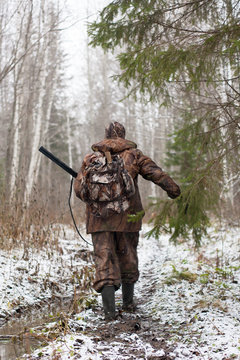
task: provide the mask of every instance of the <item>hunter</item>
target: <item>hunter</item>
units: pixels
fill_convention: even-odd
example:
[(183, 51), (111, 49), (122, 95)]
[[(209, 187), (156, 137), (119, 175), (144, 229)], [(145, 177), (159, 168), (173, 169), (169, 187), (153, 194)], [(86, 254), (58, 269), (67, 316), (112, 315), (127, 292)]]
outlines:
[[(141, 230), (142, 220), (135, 222), (129, 222), (128, 215), (137, 213), (143, 211), (138, 185), (138, 176), (140, 174), (145, 179), (153, 182), (167, 192), (168, 196), (174, 199), (180, 195), (180, 188), (172, 179), (169, 175), (162, 170), (156, 163), (140, 151), (135, 143), (125, 139), (125, 129), (123, 125), (118, 122), (113, 122), (105, 130), (105, 139), (98, 143), (92, 146), (93, 153), (86, 155), (74, 184), (74, 189), (77, 197), (78, 197), (86, 202), (86, 232), (91, 235), (94, 248), (94, 255), (96, 271), (93, 287), (97, 292), (101, 293), (105, 318), (107, 320), (115, 319), (115, 291), (122, 287), (123, 310), (130, 311), (134, 309), (133, 294), (134, 296), (134, 285), (137, 281), (139, 277), (137, 250), (139, 238), (139, 231)], [(130, 202), (126, 208), (110, 214), (104, 211), (96, 213), (86, 194), (86, 188), (83, 197), (83, 184), (87, 169), (89, 169), (94, 161), (96, 162), (96, 156), (109, 157), (113, 157), (117, 155), (123, 160), (124, 168), (130, 176), (133, 181), (134, 187), (134, 192), (126, 201)], [(103, 201), (98, 203), (103, 208), (107, 203)]]

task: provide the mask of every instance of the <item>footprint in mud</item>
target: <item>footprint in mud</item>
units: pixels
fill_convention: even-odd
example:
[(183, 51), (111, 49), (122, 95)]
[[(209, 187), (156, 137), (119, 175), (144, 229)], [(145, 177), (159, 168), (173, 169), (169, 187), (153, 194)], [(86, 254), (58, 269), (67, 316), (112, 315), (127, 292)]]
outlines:
[(101, 306), (94, 308), (90, 321), (86, 323), (84, 334), (91, 338), (91, 339), (95, 344), (95, 350), (102, 355), (100, 359), (106, 360), (113, 358), (114, 354), (120, 359), (150, 359), (169, 360), (174, 359), (170, 356), (172, 349), (166, 344), (166, 336), (169, 334), (162, 332), (159, 328), (159, 323), (153, 320), (152, 317), (142, 312), (142, 303), (141, 307), (137, 308), (136, 312), (132, 313), (123, 312), (120, 308), (118, 311), (117, 319), (115, 321), (109, 322), (104, 321)]

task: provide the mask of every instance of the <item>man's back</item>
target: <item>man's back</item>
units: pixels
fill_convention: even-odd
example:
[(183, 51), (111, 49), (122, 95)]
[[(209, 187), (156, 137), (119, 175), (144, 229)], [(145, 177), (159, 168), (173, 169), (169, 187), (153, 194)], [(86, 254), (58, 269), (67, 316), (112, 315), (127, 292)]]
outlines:
[(175, 183), (167, 174), (148, 157), (142, 154), (142, 152), (138, 149), (136, 144), (131, 141), (119, 137), (111, 139), (106, 139), (92, 146), (94, 152), (85, 156), (81, 169), (75, 182), (74, 187), (77, 196), (81, 198), (80, 190), (81, 188), (81, 184), (86, 168), (88, 168), (93, 160), (96, 156), (96, 152), (104, 153), (108, 152), (112, 155), (119, 154), (123, 161), (126, 169), (134, 181), (135, 193), (130, 199), (130, 204), (128, 208), (125, 212), (119, 214), (115, 214), (108, 218), (104, 217), (104, 218), (94, 216), (93, 212), (91, 209), (90, 205), (87, 205), (87, 232), (90, 233), (101, 231), (133, 232), (141, 230), (141, 219), (137, 222), (128, 222), (128, 214), (135, 214), (143, 210), (142, 204), (139, 192), (138, 183), (138, 174), (142, 175), (146, 180), (150, 180), (164, 189), (171, 198), (177, 197), (180, 193), (179, 187)]

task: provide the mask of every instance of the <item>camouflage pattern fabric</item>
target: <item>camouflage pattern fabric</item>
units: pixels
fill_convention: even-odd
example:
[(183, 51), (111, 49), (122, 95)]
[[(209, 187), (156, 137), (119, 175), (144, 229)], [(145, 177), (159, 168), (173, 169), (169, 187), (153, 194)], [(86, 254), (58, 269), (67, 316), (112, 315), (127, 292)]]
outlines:
[(125, 129), (123, 125), (118, 122), (113, 122), (109, 124), (109, 125), (105, 130), (105, 138), (117, 138), (117, 137), (121, 138), (125, 138)]
[(138, 266), (137, 248), (139, 236), (138, 232), (129, 233), (123, 232), (124, 233), (112, 232), (98, 232), (92, 234), (92, 239), (94, 247), (94, 254), (96, 271), (96, 275), (94, 280), (93, 287), (97, 292), (101, 292), (102, 287), (105, 285), (111, 285), (115, 286), (116, 290), (119, 288), (122, 282), (131, 283), (135, 283), (138, 279), (139, 275)]
[(91, 158), (90, 164), (83, 169), (83, 175), (79, 187), (79, 197), (90, 206), (92, 214), (99, 217), (104, 218), (114, 215), (115, 213), (119, 214), (127, 210), (130, 204), (129, 199), (135, 192), (134, 181), (125, 168), (123, 160), (118, 153), (112, 156), (109, 152), (105, 154), (96, 151)]
[[(86, 221), (87, 233), (93, 233), (102, 231), (125, 232), (138, 232), (141, 228), (142, 221), (134, 222), (128, 222), (128, 214), (135, 214), (143, 209), (138, 186), (138, 175), (141, 175), (145, 179), (153, 182), (167, 192), (168, 196), (172, 198), (175, 198), (180, 195), (180, 188), (167, 173), (162, 170), (152, 159), (146, 156), (137, 148), (136, 144), (129, 140), (118, 137), (111, 139), (106, 139), (92, 146), (94, 152), (99, 151), (103, 153), (108, 152), (112, 154), (118, 153), (122, 158), (126, 169), (133, 179), (135, 190), (135, 194), (130, 199), (130, 206), (125, 212), (111, 216), (107, 218), (96, 217), (92, 212), (91, 207), (87, 204), (86, 211)], [(74, 189), (77, 197), (81, 198), (81, 182), (85, 170), (89, 165), (94, 154), (94, 153), (86, 155), (83, 161), (82, 166), (74, 183)]]

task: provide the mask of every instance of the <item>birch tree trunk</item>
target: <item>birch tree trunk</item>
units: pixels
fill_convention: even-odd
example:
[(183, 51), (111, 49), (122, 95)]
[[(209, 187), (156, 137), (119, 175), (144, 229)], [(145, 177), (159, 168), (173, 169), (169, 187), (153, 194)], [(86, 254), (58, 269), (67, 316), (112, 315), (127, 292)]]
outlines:
[(31, 148), (30, 150), (31, 154), (30, 162), (28, 172), (26, 178), (26, 186), (24, 196), (24, 204), (28, 206), (29, 204), (30, 197), (35, 180), (37, 175), (40, 162), (40, 155), (38, 151), (39, 146), (42, 135), (42, 131), (44, 118), (43, 107), (43, 103), (46, 92), (46, 86), (47, 68), (46, 70), (47, 62), (47, 49), (44, 49), (43, 58), (40, 74), (39, 81), (39, 87), (40, 85), (39, 91), (38, 102), (33, 118), (33, 134)]
[[(26, 56), (22, 56), (22, 60), (13, 68), (14, 74), (14, 98), (12, 112), (12, 119), (11, 124), (9, 128), (9, 139), (8, 146), (9, 170), (8, 176), (9, 180), (10, 202), (14, 201), (16, 195), (17, 189), (17, 180), (18, 180), (20, 171), (19, 166), (20, 162), (21, 128), (21, 122), (25, 115), (23, 106), (24, 102), (22, 90), (23, 90), (24, 80), (24, 76)], [(15, 52), (15, 57), (20, 57), (20, 53), (25, 53), (25, 51), (28, 46), (31, 36), (30, 29), (32, 21), (32, 2), (26, 3), (22, 10), (22, 14), (20, 19), (17, 24), (18, 36), (14, 52)]]
[[(39, 44), (38, 53), (40, 65), (39, 70), (39, 75), (37, 81), (38, 85), (37, 98), (37, 102), (32, 121), (32, 135), (30, 151), (30, 159), (28, 171), (26, 177), (24, 196), (24, 203), (28, 208), (34, 188), (37, 183), (39, 174), (40, 167), (41, 155), (38, 150), (42, 142), (47, 136), (48, 132), (52, 106), (57, 83), (56, 76), (58, 69), (58, 61), (57, 56), (58, 52), (57, 43), (57, 37), (53, 35), (49, 32)], [(42, 32), (46, 32), (46, 27), (51, 28), (52, 23), (56, 20), (55, 18), (51, 19), (45, 18), (47, 11), (45, 8), (45, 1), (41, 0), (41, 22), (39, 25), (39, 37)], [(53, 50), (51, 49), (51, 42), (53, 46)]]
[[(73, 163), (72, 146), (72, 139), (71, 134), (70, 119), (68, 114), (67, 117), (67, 132), (68, 148), (68, 155), (69, 165), (71, 169), (73, 167)], [(74, 205), (75, 195), (74, 197), (73, 195), (72, 200), (73, 205)], [(72, 178), (70, 174), (70, 179)]]
[(67, 116), (67, 131), (68, 147), (68, 155), (69, 165), (72, 169), (73, 164), (72, 149), (71, 131), (70, 124), (70, 119), (68, 114)]
[(9, 148), (11, 147), (12, 151), (11, 162), (9, 169), (9, 178), (10, 202), (12, 202), (16, 192), (17, 177), (19, 172), (20, 147), (20, 120), (19, 116), (20, 106), (20, 97), (18, 93), (18, 85), (16, 82), (15, 86), (14, 97), (14, 105), (12, 121), (11, 127), (10, 131), (11, 131), (10, 139)]

